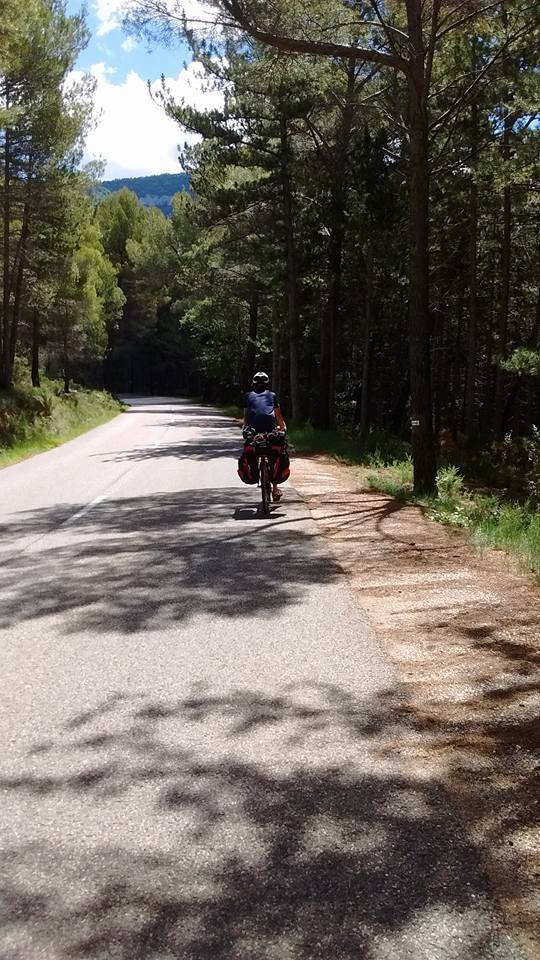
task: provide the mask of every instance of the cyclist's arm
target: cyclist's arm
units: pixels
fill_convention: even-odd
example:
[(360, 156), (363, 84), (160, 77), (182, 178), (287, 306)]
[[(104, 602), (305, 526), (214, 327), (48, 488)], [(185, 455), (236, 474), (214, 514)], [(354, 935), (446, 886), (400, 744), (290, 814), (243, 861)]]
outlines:
[(243, 425), (243, 427), (247, 426), (247, 412), (248, 414), (247, 408), (244, 408)]
[(286, 424), (283, 417), (280, 407), (276, 407), (274, 412), (278, 425), (281, 430), (286, 431)]

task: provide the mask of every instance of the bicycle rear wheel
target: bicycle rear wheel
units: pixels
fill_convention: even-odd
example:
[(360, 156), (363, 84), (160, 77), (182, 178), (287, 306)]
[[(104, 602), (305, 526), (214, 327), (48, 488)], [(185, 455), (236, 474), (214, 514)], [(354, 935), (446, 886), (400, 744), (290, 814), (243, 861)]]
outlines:
[(262, 507), (263, 514), (266, 516), (270, 516), (270, 506), (271, 488), (269, 476), (269, 467), (267, 457), (261, 457), (260, 472)]

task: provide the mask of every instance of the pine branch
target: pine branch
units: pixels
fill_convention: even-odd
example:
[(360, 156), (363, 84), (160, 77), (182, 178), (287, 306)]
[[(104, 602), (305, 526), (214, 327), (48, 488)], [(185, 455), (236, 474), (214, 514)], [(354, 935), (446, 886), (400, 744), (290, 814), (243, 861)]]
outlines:
[(485, 75), (490, 71), (492, 67), (501, 57), (506, 51), (510, 45), (522, 36), (529, 32), (535, 22), (531, 21), (525, 25), (522, 29), (509, 38), (504, 43), (494, 55), (476, 76), (474, 80), (459, 98), (442, 114), (430, 125), (433, 130), (445, 123), (456, 110), (460, 111), (464, 105), (468, 102), (470, 95), (476, 88)]
[(484, 7), (476, 10), (468, 14), (455, 22), (450, 24), (436, 35), (436, 42), (437, 42), (453, 30), (456, 29), (464, 24), (481, 16), (485, 13), (499, 7), (504, 4), (505, 0), (497, 0), (495, 2), (488, 4)]
[(376, 50), (335, 42), (316, 41), (307, 39), (287, 37), (266, 31), (256, 27), (250, 20), (240, 0), (224, 0), (224, 6), (239, 26), (254, 39), (284, 52), (305, 54), (318, 56), (323, 55), (334, 57), (361, 60), (405, 70), (407, 65), (401, 57)]

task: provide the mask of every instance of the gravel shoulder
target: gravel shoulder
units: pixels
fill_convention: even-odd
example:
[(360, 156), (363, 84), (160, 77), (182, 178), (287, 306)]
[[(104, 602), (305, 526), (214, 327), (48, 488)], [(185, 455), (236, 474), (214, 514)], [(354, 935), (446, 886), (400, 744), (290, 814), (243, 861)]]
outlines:
[(540, 623), (540, 592), (503, 556), (491, 551), (479, 555), (462, 534), (427, 519), (419, 508), (363, 488), (358, 471), (322, 456), (295, 458), (294, 482), (344, 570), (399, 674), (401, 690), (393, 709), (402, 714), (405, 726), (394, 746), (418, 777), (439, 781), (457, 803), (475, 846), (479, 849), (501, 907), (531, 957), (540, 958), (540, 852), (538, 770), (540, 684), (538, 678)]

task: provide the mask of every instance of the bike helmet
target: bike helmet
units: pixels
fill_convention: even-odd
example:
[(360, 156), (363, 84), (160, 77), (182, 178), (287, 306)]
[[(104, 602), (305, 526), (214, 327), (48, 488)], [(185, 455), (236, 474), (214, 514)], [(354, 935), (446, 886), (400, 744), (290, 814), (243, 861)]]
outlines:
[(255, 373), (253, 379), (253, 384), (269, 384), (269, 375), (264, 372), (260, 371)]

